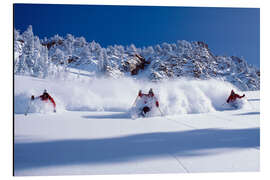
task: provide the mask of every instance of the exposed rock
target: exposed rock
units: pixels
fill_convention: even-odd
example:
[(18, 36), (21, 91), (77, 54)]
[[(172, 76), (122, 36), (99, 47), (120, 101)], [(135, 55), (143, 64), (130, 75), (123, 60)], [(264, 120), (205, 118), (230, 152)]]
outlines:
[(62, 40), (57, 40), (59, 41), (52, 41), (44, 43), (42, 43), (42, 45), (47, 47), (48, 49), (48, 50), (52, 47), (56, 45), (60, 45), (64, 43), (63, 42)]
[(123, 64), (123, 68), (126, 72), (130, 72), (132, 76), (133, 75), (137, 75), (139, 72), (139, 70), (144, 70), (147, 65), (151, 63), (147, 61), (146, 62), (145, 58), (138, 54), (135, 54), (133, 57), (126, 61), (125, 60)]

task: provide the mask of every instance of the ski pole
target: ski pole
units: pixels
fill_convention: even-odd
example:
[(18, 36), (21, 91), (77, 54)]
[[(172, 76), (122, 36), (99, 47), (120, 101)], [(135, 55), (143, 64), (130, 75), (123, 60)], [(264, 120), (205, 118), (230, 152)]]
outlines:
[(132, 108), (134, 106), (138, 98), (138, 96), (137, 96), (133, 104), (132, 103)]
[(33, 99), (34, 101), (34, 96), (31, 96), (31, 98), (28, 104), (28, 106), (25, 113), (24, 112), (25, 117), (28, 113), (30, 109), (30, 107), (32, 103)]
[(159, 107), (158, 108), (162, 116), (164, 116), (164, 115)]
[(30, 100), (30, 103), (29, 101), (28, 106), (25, 113), (24, 114), (26, 117), (28, 113), (28, 111), (29, 111), (32, 100)]

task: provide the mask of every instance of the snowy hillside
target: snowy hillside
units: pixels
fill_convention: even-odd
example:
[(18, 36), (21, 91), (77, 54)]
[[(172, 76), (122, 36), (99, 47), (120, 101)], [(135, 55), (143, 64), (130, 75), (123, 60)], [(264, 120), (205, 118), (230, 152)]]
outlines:
[[(164, 43), (160, 45), (138, 48), (133, 45), (125, 47), (118, 45), (102, 47), (96, 42), (88, 42), (82, 37), (77, 38), (69, 34), (64, 37), (56, 35), (53, 37), (40, 40), (38, 36), (34, 36), (31, 25), (25, 32), (21, 33), (15, 29), (14, 38), (14, 73), (18, 75), (30, 75), (36, 77), (60, 77), (65, 78), (69, 75), (70, 68), (85, 71), (93, 77), (101, 77), (103, 76), (116, 78), (131, 77), (134, 79), (146, 79), (155, 82), (160, 80), (185, 78), (202, 79), (220, 79), (231, 83), (235, 86), (242, 90), (260, 90), (260, 72), (258, 68), (248, 64), (244, 59), (232, 56), (230, 57), (214, 55), (206, 43), (202, 42), (190, 42), (182, 40), (172, 44)], [(79, 70), (78, 76), (81, 75)]]
[[(73, 70), (74, 74), (65, 80), (59, 79), (44, 79), (19, 75), (15, 75), (14, 134), (14, 176), (47, 175), (119, 174), (152, 173), (183, 173), (206, 172), (236, 172), (259, 171), (260, 167), (260, 130), (259, 126), (260, 108), (260, 91), (238, 92), (246, 94), (241, 108), (235, 109), (222, 105), (233, 87), (230, 83), (214, 80), (192, 80), (180, 79), (175, 81), (154, 83), (150, 82), (144, 84), (140, 81), (129, 78), (115, 79), (89, 79), (84, 71), (85, 77), (77, 78), (77, 70)], [(129, 110), (135, 99), (140, 88), (144, 91), (148, 91), (149, 87), (153, 88), (160, 101), (160, 108), (167, 115), (145, 118), (131, 119)], [(57, 113), (53, 113), (42, 101), (35, 101), (31, 106), (30, 112), (27, 116), (23, 114), (27, 108), (31, 95), (40, 95), (45, 87), (55, 100), (57, 105)]]

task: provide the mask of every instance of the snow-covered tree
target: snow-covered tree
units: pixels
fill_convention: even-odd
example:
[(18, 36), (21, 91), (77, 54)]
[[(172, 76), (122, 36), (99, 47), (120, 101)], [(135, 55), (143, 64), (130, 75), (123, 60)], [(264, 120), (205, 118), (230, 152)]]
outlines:
[(172, 50), (172, 48), (170, 44), (164, 42), (163, 44), (162, 42), (162, 47), (165, 52), (171, 52)]
[(158, 43), (155, 47), (155, 51), (159, 54), (161, 54), (163, 50), (162, 49)]
[(101, 49), (99, 52), (98, 60), (99, 62), (99, 69), (101, 73), (102, 71), (102, 73), (106, 74), (107, 69), (108, 65), (108, 59), (107, 54), (105, 49)]
[(54, 63), (57, 64), (64, 64), (66, 60), (66, 58), (64, 52), (58, 48), (57, 48), (51, 58)]
[(127, 46), (127, 52), (131, 54), (135, 54), (138, 53), (137, 50), (136, 46), (133, 44), (129, 45), (131, 46)]
[(74, 44), (74, 46), (79, 47), (83, 47), (87, 45), (87, 43), (84, 37), (78, 37), (80, 38), (76, 38)]
[(144, 58), (148, 59), (152, 57), (153, 55), (154, 57), (155, 52), (154, 48), (151, 46), (150, 46), (146, 48), (143, 48), (141, 54)]
[(20, 32), (18, 30), (14, 29), (14, 41), (17, 41), (18, 40), (20, 36)]
[(92, 56), (89, 46), (84, 46), (81, 50), (79, 54), (81, 60), (81, 64), (82, 62), (83, 64), (88, 62), (91, 58), (91, 54)]

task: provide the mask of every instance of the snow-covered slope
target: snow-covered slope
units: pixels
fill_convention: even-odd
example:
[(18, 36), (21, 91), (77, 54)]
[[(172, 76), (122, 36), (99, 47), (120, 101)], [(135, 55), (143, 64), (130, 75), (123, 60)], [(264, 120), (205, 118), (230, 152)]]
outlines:
[[(58, 111), (75, 110), (86, 111), (84, 110), (97, 111), (117, 111), (128, 112), (137, 96), (140, 89), (147, 93), (150, 88), (153, 88), (154, 92), (160, 103), (162, 111), (166, 114), (187, 114), (211, 112), (229, 109), (224, 103), (229, 95), (231, 90), (234, 89), (241, 94), (242, 92), (237, 90), (237, 88), (227, 82), (210, 79), (211, 80), (200, 80), (180, 79), (168, 82), (166, 81), (156, 83), (137, 80), (130, 78), (113, 79), (103, 78), (93, 78), (89, 79), (89, 77), (79, 78), (74, 73), (73, 80), (70, 75), (68, 79), (64, 80), (60, 79), (42, 79), (26, 76), (19, 76), (15, 75), (15, 100), (14, 109), (16, 114), (23, 114), (27, 108), (31, 95), (40, 96), (45, 88), (55, 99)], [(44, 110), (40, 106), (35, 100), (29, 112), (39, 112)], [(243, 108), (248, 105), (247, 100), (242, 100), (244, 104)]]
[[(69, 81), (42, 79), (15, 75), (15, 114), (14, 125), (15, 129), (14, 156), (14, 171), (16, 176), (43, 175), (71, 175), (94, 174), (124, 174), (147, 173), (182, 173), (205, 172), (236, 172), (259, 171), (260, 137), (259, 119), (260, 115), (260, 91), (253, 91), (245, 92), (245, 106), (237, 110), (222, 108), (222, 104), (226, 98), (232, 85), (222, 82), (212, 80), (200, 81), (194, 81), (178, 80), (174, 82), (165, 82), (161, 84), (145, 83), (146, 89), (153, 85), (154, 89), (160, 100), (160, 108), (168, 114), (158, 117), (131, 119), (128, 109), (132, 104), (137, 94), (138, 89), (144, 86), (139, 82), (129, 79), (121, 79), (122, 84), (116, 80), (101, 79), (88, 81), (89, 78)], [(57, 102), (57, 113), (43, 112), (33, 110), (26, 116), (22, 114), (31, 94), (38, 95), (42, 92), (45, 87)], [(47, 109), (41, 107), (42, 111)]]
[[(15, 134), (14, 159), (15, 175), (53, 175), (141, 173), (213, 172), (258, 171), (259, 167), (260, 127), (259, 129), (260, 103), (259, 91), (253, 91), (260, 89), (260, 72), (258, 68), (248, 64), (244, 59), (236, 57), (215, 56), (205, 42), (196, 42), (178, 41), (174, 44), (163, 43), (154, 47), (137, 48), (133, 45), (125, 47), (118, 45), (110, 46), (104, 48), (94, 41), (89, 43), (83, 37), (77, 38), (69, 34), (65, 37), (56, 36), (40, 40), (33, 32), (31, 25), (25, 32), (14, 31), (14, 120)], [(152, 117), (132, 119), (131, 108), (140, 90), (147, 92), (152, 87), (160, 105)], [(246, 93), (245, 98), (239, 100), (240, 107), (236, 110), (225, 103), (232, 89), (241, 94)], [(45, 88), (54, 99), (57, 112), (53, 113), (51, 104), (38, 100), (30, 101), (31, 95), (39, 96)], [(27, 117), (23, 114), (28, 111)]]
[(144, 79), (154, 81), (183, 78), (208, 79), (212, 78), (217, 79), (222, 79), (233, 84), (241, 90), (260, 90), (260, 70), (254, 66), (250, 65), (242, 58), (235, 57), (217, 56), (212, 52), (206, 43), (200, 42), (177, 41), (171, 44), (165, 43), (153, 47), (137, 48), (133, 44), (126, 47), (119, 45), (109, 46), (105, 48), (100, 46), (96, 41), (88, 42), (82, 37), (77, 38), (69, 34), (65, 37), (61, 37), (57, 35), (48, 39), (46, 38), (41, 40), (33, 34), (31, 25), (26, 31), (21, 34), (16, 30), (14, 40), (15, 74), (31, 75), (37, 77), (47, 77), (64, 76), (65, 72), (70, 68), (74, 68), (90, 72), (93, 76), (107, 76), (115, 78), (124, 77), (131, 77), (137, 79)]

